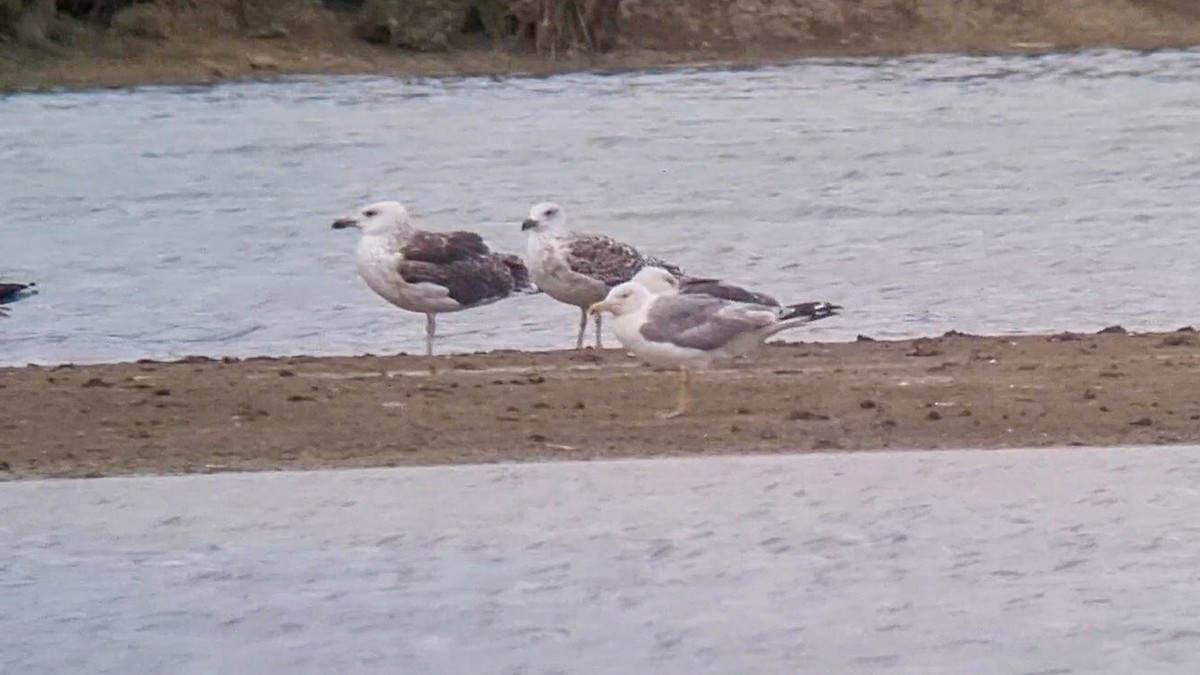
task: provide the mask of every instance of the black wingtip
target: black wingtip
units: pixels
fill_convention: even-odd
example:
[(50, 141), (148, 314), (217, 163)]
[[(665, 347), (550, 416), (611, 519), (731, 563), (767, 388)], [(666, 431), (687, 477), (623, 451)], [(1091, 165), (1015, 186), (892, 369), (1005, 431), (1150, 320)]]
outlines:
[(837, 315), (842, 306), (826, 302), (807, 302), (787, 306), (790, 311), (781, 318), (784, 320), (798, 318), (806, 318), (810, 321), (815, 321)]

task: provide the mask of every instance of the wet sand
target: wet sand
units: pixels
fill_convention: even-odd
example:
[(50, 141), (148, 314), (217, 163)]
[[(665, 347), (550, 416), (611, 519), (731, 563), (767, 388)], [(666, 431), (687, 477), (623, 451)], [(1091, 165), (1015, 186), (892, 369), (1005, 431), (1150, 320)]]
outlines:
[(755, 358), (701, 374), (694, 382), (696, 408), (690, 417), (664, 420), (654, 414), (674, 406), (674, 374), (651, 370), (619, 350), (529, 353), (509, 351), (438, 357), (439, 376), (430, 378), (425, 356), (260, 358), (216, 361), (201, 357), (175, 362), (0, 369), (0, 480), (43, 477), (442, 464), (628, 457), (921, 448), (994, 448), (1023, 446), (1200, 443), (1200, 335), (1181, 333), (979, 337), (958, 335), (894, 342), (772, 343)]

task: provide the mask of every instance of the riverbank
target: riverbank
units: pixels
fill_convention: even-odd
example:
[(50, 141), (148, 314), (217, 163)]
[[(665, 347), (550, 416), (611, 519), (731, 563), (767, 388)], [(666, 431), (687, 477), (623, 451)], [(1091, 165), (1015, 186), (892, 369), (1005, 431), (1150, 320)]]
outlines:
[(542, 38), (536, 17), (502, 15), (480, 22), (475, 1), (451, 0), (438, 1), (433, 19), (408, 22), (417, 27), (404, 33), (395, 17), (333, 11), (296, 0), (260, 0), (240, 3), (213, 2), (202, 11), (188, 3), (156, 2), (134, 5), (105, 18), (51, 13), (31, 29), (12, 17), (6, 34), (4, 3), (0, 1), (0, 91), (129, 86), (147, 84), (200, 84), (306, 74), (365, 74), (399, 76), (488, 75), (540, 75), (577, 70), (614, 71), (694, 65), (748, 65), (818, 56), (887, 56), (937, 52), (1032, 53), (1110, 47), (1152, 50), (1200, 45), (1200, 7), (1174, 0), (1079, 0), (1057, 3), (1017, 0), (844, 0), (718, 3), (639, 0), (611, 2), (620, 17), (611, 21), (611, 39), (603, 46), (566, 42), (559, 48)]
[(507, 351), (437, 358), (440, 376), (431, 379), (425, 357), (306, 357), (215, 361), (198, 357), (178, 362), (0, 369), (4, 416), (0, 420), (0, 480), (45, 477), (474, 463), (483, 462), (915, 448), (993, 448), (1032, 446), (1200, 443), (1200, 335), (1181, 333), (977, 337), (956, 334), (919, 340), (773, 344), (753, 360), (704, 373), (694, 380), (697, 408), (691, 417), (663, 420), (654, 413), (673, 406), (674, 375), (645, 368), (619, 350), (531, 353)]

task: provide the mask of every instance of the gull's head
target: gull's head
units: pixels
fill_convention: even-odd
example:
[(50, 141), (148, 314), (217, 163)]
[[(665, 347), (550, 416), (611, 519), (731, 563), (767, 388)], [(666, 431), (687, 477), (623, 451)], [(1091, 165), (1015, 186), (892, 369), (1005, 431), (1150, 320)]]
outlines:
[(409, 214), (403, 205), (394, 201), (375, 202), (363, 207), (354, 214), (342, 217), (334, 221), (332, 225), (333, 229), (357, 228), (361, 230), (364, 235), (383, 235), (400, 233), (411, 227)]
[(632, 277), (631, 282), (642, 286), (655, 295), (668, 294), (676, 294), (680, 288), (680, 282), (675, 276), (663, 268), (652, 266), (645, 266)]
[(650, 291), (640, 284), (631, 281), (620, 284), (612, 288), (604, 300), (593, 304), (589, 309), (590, 313), (594, 315), (607, 311), (618, 317), (638, 311), (653, 297)]
[(563, 230), (566, 226), (566, 214), (558, 204), (551, 202), (543, 202), (535, 205), (531, 208), (529, 215), (522, 223), (522, 231), (528, 231), (541, 232), (557, 230)]

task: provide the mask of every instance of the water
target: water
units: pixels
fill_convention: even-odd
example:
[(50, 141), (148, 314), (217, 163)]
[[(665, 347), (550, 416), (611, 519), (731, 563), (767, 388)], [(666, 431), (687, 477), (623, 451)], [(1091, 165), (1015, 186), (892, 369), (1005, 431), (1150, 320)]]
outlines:
[[(1200, 239), (1194, 236), (1195, 204), (1200, 193), (1200, 52), (1096, 52), (1038, 57), (939, 57), (815, 62), (753, 70), (563, 76), (544, 79), (448, 79), (318, 78), (266, 84), (9, 95), (0, 106), (0, 274), (38, 280), (44, 291), (0, 326), (0, 363), (87, 362), (170, 356), (420, 351), (423, 322), (374, 298), (353, 272), (353, 234), (329, 230), (332, 218), (368, 200), (397, 197), (432, 228), (475, 227), (499, 250), (524, 250), (519, 225), (532, 202), (550, 198), (563, 202), (575, 226), (609, 232), (699, 273), (730, 276), (791, 300), (826, 298), (847, 306), (846, 315), (813, 328), (814, 338), (906, 337), (957, 329), (984, 333), (1097, 328), (1118, 322), (1135, 329), (1172, 329), (1196, 320), (1195, 282), (1200, 276)], [(543, 297), (531, 297), (443, 318), (441, 351), (571, 346), (578, 313)]]
[(1195, 673), (1200, 665), (1200, 490), (1200, 447), (851, 454), (279, 473), (0, 484), (0, 670), (25, 675), (60, 673), (590, 673), (810, 673), (948, 675)]

